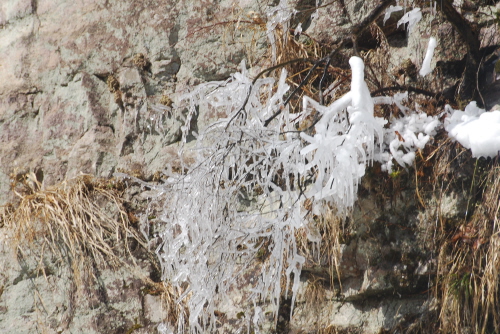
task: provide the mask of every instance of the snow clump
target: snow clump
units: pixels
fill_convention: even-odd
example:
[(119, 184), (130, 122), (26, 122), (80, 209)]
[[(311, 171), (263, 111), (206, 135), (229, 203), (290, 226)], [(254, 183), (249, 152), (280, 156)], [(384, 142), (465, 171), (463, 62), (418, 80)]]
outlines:
[(445, 121), (445, 128), (451, 138), (453, 138), (465, 147), (472, 150), (472, 157), (496, 157), (500, 150), (500, 111), (498, 110), (487, 112), (483, 109), (477, 107), (477, 103), (474, 101), (468, 104), (464, 111), (456, 110), (452, 109), (448, 104), (446, 110), (449, 116)]

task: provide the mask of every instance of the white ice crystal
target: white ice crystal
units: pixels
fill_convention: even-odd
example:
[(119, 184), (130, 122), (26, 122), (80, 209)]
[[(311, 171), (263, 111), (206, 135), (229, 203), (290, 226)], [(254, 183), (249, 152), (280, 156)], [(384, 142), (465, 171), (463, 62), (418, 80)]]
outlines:
[(487, 112), (483, 109), (477, 107), (477, 103), (473, 101), (466, 107), (464, 111), (454, 110), (449, 105), (445, 106), (449, 116), (445, 121), (445, 128), (448, 132), (449, 136), (455, 139), (465, 147), (471, 149), (473, 157), (496, 157), (500, 150), (500, 112), (498, 110)]
[(397, 26), (398, 27), (402, 24), (408, 24), (407, 29), (408, 33), (411, 33), (413, 29), (418, 23), (422, 18), (422, 14), (420, 8), (415, 8), (408, 12), (398, 21)]
[(434, 52), (434, 50), (437, 45), (436, 39), (434, 37), (430, 37), (425, 57), (421, 68), (419, 72), (420, 76), (424, 76), (428, 74), (431, 73), (431, 62)]
[(380, 97), (374, 98), (375, 103), (380, 104), (396, 104), (404, 116), (399, 118), (393, 117), (391, 120), (388, 128), (384, 129), (384, 135), (383, 150), (376, 155), (375, 159), (380, 162), (384, 171), (392, 172), (393, 166), (393, 160), (399, 165), (406, 168), (413, 164), (416, 150), (423, 149), (429, 141), (436, 133), (437, 129), (441, 124), (437, 116), (429, 116), (423, 112), (412, 111), (403, 105), (408, 96), (408, 93), (398, 93), (391, 97)]
[(353, 205), (356, 198), (357, 186), (373, 156), (374, 148), (375, 134), (381, 139), (383, 120), (378, 120), (373, 117), (373, 109), (374, 105), (364, 78), (364, 64), (362, 58), (352, 56), (349, 62), (352, 70), (351, 91), (327, 107), (323, 107), (308, 98), (304, 98), (304, 109), (309, 104), (322, 114), (322, 118), (315, 127), (316, 133), (313, 137), (302, 132), (300, 136), (310, 144), (299, 152), (307, 158), (309, 162), (302, 170), (315, 170), (317, 177), (307, 196), (332, 201), (341, 211)]
[(290, 19), (295, 15), (296, 11), (293, 7), (289, 5), (288, 0), (281, 0), (277, 6), (269, 8), (267, 12), (268, 19), (266, 25), (267, 31), (267, 35), (271, 46), (272, 58), (273, 64), (276, 60), (276, 42), (274, 32), (277, 26), (281, 24), (283, 32), (283, 38), (286, 38), (288, 31)]
[(401, 11), (404, 8), (401, 6), (396, 6), (390, 5), (388, 9), (386, 10), (383, 21), (383, 25), (385, 25), (386, 22), (390, 17), (393, 12)]

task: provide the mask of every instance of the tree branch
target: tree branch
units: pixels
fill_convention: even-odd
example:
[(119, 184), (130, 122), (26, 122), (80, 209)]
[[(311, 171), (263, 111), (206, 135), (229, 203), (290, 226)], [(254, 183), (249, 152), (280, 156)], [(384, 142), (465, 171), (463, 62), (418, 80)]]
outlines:
[(477, 97), (477, 72), (481, 61), (479, 35), (477, 28), (464, 18), (453, 6), (451, 0), (441, 0), (441, 10), (446, 18), (460, 35), (466, 44), (467, 49), (466, 64), (462, 81), (456, 93), (464, 100), (471, 100)]
[[(355, 53), (357, 53), (356, 40), (366, 28), (370, 25), (381, 15), (382, 15), (389, 6), (394, 0), (384, 0), (376, 7), (372, 11), (369, 15), (358, 24), (353, 27), (352, 31), (352, 35), (343, 39), (339, 46), (332, 50), (329, 55), (317, 61), (308, 73), (306, 77), (299, 85), (290, 95), (284, 103), (284, 106), (286, 106), (290, 100), (296, 93), (305, 83), (314, 69), (322, 62), (326, 62), (327, 67), (331, 60), (337, 52), (349, 42), (352, 41), (354, 48)], [(264, 126), (267, 127), (271, 121), (277, 117), (281, 113), (281, 109), (274, 114), (265, 121)], [(320, 81), (320, 91), (321, 89), (321, 85), (323, 81), (323, 77)], [(320, 94), (320, 100), (321, 98), (321, 92)]]

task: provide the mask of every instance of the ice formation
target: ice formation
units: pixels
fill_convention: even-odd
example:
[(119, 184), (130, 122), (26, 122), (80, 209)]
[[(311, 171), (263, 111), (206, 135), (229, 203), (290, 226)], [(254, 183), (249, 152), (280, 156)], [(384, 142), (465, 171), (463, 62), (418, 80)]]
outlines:
[(431, 73), (431, 62), (434, 52), (434, 50), (437, 45), (436, 39), (434, 37), (430, 37), (425, 57), (421, 68), (419, 72), (420, 76), (424, 76), (428, 74)]
[(500, 149), (500, 111), (497, 110), (488, 112), (478, 107), (475, 101), (468, 104), (464, 111), (454, 110), (448, 105), (446, 107), (449, 117), (445, 120), (445, 128), (448, 132), (449, 136), (455, 139), (466, 148), (471, 149), (473, 157), (494, 157), (498, 156)]
[[(290, 20), (296, 12), (293, 7), (289, 5), (288, 0), (280, 0), (277, 6), (269, 8), (267, 12), (268, 19), (266, 24), (267, 32), (266, 32), (271, 46), (272, 58), (273, 64), (276, 60), (276, 42), (274, 32), (277, 26), (282, 25), (283, 32), (287, 32), (288, 30)], [(288, 33), (283, 33), (283, 38), (285, 39)]]
[(366, 167), (372, 160), (374, 151), (375, 136), (382, 139), (382, 128), (384, 120), (373, 118), (373, 109), (374, 105), (367, 86), (364, 80), (364, 65), (362, 59), (358, 57), (351, 57), (349, 63), (352, 70), (351, 91), (327, 107), (322, 106), (308, 98), (304, 98), (304, 110), (310, 106), (322, 114), (322, 118), (315, 127), (316, 133), (313, 137), (305, 133), (301, 133), (301, 137), (310, 144), (299, 152), (308, 158), (309, 163), (301, 168), (304, 171), (313, 169), (317, 174), (315, 182), (307, 194), (308, 197), (313, 197), (318, 200), (323, 199), (333, 202), (341, 211), (353, 205), (356, 198), (358, 181), (364, 175)]
[(382, 171), (392, 172), (394, 164), (393, 160), (400, 166), (406, 168), (412, 166), (415, 158), (415, 152), (419, 149), (423, 149), (426, 145), (436, 133), (441, 124), (437, 116), (428, 116), (424, 111), (412, 111), (407, 107), (404, 106), (404, 102), (408, 97), (408, 93), (398, 93), (391, 97), (384, 96), (374, 98), (375, 104), (396, 104), (404, 116), (399, 118), (394, 117), (390, 120), (388, 128), (384, 129), (384, 138), (382, 150), (376, 154), (375, 159), (382, 164)]
[[(187, 111), (182, 129), (184, 144), (190, 134), (197, 138), (196, 146), (190, 150), (189, 165), (181, 160), (182, 174), (172, 173), (170, 166), (164, 173), (170, 177), (162, 184), (146, 184), (157, 197), (151, 201), (151, 208), (162, 207), (155, 223), (158, 231), (151, 243), (155, 245), (162, 271), (162, 279), (169, 282), (180, 294), (178, 302), (187, 304), (188, 312), (180, 312), (176, 327), (164, 324), (157, 327), (160, 333), (185, 332), (184, 322), (191, 333), (215, 332), (217, 319), (215, 311), (221, 303), (226, 303), (230, 289), (238, 288), (263, 247), (268, 255), (258, 269), (252, 268), (252, 280), (245, 283), (250, 292), (240, 304), (253, 305), (253, 315), (247, 310), (250, 327), (257, 334), (266, 313), (256, 302), (266, 300), (272, 307), (276, 318), (282, 292), (281, 279), (285, 274), (287, 292), (291, 286), (293, 308), (304, 258), (298, 252), (295, 237), (296, 230), (307, 226), (303, 205), (306, 198), (314, 202), (314, 213), (319, 215), (325, 202), (335, 205), (340, 213), (352, 207), (356, 199), (358, 183), (372, 160), (380, 161), (385, 169), (391, 172), (394, 162), (406, 168), (413, 164), (416, 150), (421, 149), (430, 141), (441, 124), (438, 117), (411, 110), (404, 104), (408, 93), (372, 98), (364, 79), (364, 64), (362, 58), (352, 57), (349, 61), (352, 71), (351, 90), (327, 107), (305, 95), (301, 112), (293, 115), (284, 104), (284, 97), (288, 92), (287, 73), (283, 70), (279, 79), (261, 78), (252, 83), (243, 61), (240, 71), (225, 81), (202, 83), (176, 100), (175, 108)], [(495, 156), (500, 148), (500, 111), (487, 113), (470, 104), (464, 112), (447, 108), (450, 115), (445, 126), (451, 136), (472, 149), (475, 156)], [(274, 30), (280, 23), (286, 31), (290, 19), (295, 13), (286, 0), (280, 0), (278, 5), (268, 11), (267, 33), (275, 62), (276, 50)], [(396, 104), (403, 117), (391, 117), (389, 126), (385, 127), (386, 120), (374, 116), (374, 104)], [(196, 134), (190, 127), (191, 120), (199, 114), (216, 112), (222, 117)], [(422, 17), (419, 7), (403, 15), (397, 26), (408, 23), (409, 33)], [(431, 38), (422, 70), (425, 76), (429, 71), (435, 40)], [(301, 123), (317, 114), (319, 119), (312, 130), (297, 131)], [(384, 22), (401, 6), (392, 6), (387, 10)], [(149, 213), (140, 218), (142, 226), (149, 226)], [(279, 116), (266, 126), (266, 121), (279, 111)], [(187, 145), (180, 148), (180, 157), (188, 150)], [(161, 114), (172, 110), (157, 109)]]
[(383, 21), (383, 25), (385, 25), (386, 21), (389, 19), (393, 12), (401, 11), (404, 8), (401, 6), (396, 6), (390, 5), (388, 9), (386, 10)]
[[(252, 83), (243, 62), (240, 71), (225, 81), (203, 83), (179, 98), (175, 106), (187, 110), (183, 139), (187, 138), (192, 117), (199, 113), (216, 112), (224, 116), (197, 134), (196, 147), (191, 151), (193, 163), (181, 167), (188, 172), (182, 175), (166, 172), (170, 176), (164, 185), (148, 185), (158, 192), (158, 202), (163, 204), (163, 213), (157, 218), (160, 231), (152, 242), (158, 245), (156, 250), (162, 269), (162, 279), (169, 282), (182, 293), (179, 302), (184, 301), (190, 311), (186, 314), (181, 314), (180, 319), (187, 319), (190, 333), (212, 332), (215, 328), (215, 311), (256, 259), (261, 247), (266, 247), (269, 256), (262, 265), (258, 276), (249, 284), (252, 292), (248, 303), (257, 305), (257, 300), (268, 300), (277, 313), (282, 291), (280, 276), (285, 273), (286, 285), (291, 287), (293, 308), (302, 266), (305, 260), (297, 251), (295, 231), (308, 225), (301, 205), (306, 197), (318, 203), (330, 202), (342, 213), (352, 206), (356, 200), (358, 183), (373, 159), (381, 160), (391, 169), (393, 159), (403, 166), (411, 165), (415, 150), (424, 146), (438, 125), (436, 119), (413, 113), (404, 105), (405, 94), (397, 94), (392, 97), (372, 98), (364, 79), (364, 64), (362, 58), (352, 57), (349, 62), (352, 70), (351, 90), (329, 106), (323, 106), (306, 96), (303, 101), (303, 111), (299, 114), (290, 114), (283, 102), (289, 87), (286, 83), (287, 73), (283, 70), (277, 83), (273, 78), (261, 78)], [(374, 117), (374, 102), (379, 103), (396, 103), (405, 116), (401, 119), (393, 120), (389, 129), (384, 129), (385, 119)], [(318, 111), (320, 118), (315, 127), (315, 134), (295, 131), (300, 123), (313, 113)], [(252, 320), (257, 333), (263, 310), (255, 305)], [(264, 122), (278, 111), (280, 115), (266, 127)], [(176, 331), (183, 332), (183, 321), (179, 321)], [(402, 135), (402, 141), (395, 135), (396, 131)], [(144, 225), (150, 225), (144, 217)], [(315, 209), (321, 211), (322, 204)]]
[(422, 18), (422, 14), (420, 8), (415, 8), (408, 12), (398, 21), (397, 26), (398, 28), (401, 24), (405, 24), (408, 23), (407, 30), (409, 34)]
[[(284, 272), (293, 293), (297, 290), (304, 258), (297, 253), (294, 231), (305, 224), (295, 181), (301, 179), (296, 166), (305, 162), (299, 152), (301, 145), (296, 129), (297, 116), (293, 115), (293, 122), (282, 100), (289, 88), (286, 82), (287, 72), (283, 71), (277, 83), (272, 77), (259, 79), (253, 84), (242, 62), (241, 72), (233, 74), (227, 81), (202, 83), (179, 98), (176, 104), (187, 111), (183, 139), (188, 137), (192, 117), (199, 113), (216, 112), (223, 116), (198, 134), (195, 148), (191, 150), (193, 164), (181, 166), (188, 173), (181, 175), (170, 173), (167, 182), (159, 186), (150, 186), (158, 192), (158, 200), (163, 206), (163, 213), (156, 218), (161, 229), (154, 241), (158, 246), (156, 250), (162, 269), (162, 279), (168, 281), (177, 289), (184, 291), (179, 301), (187, 304), (190, 313), (186, 314), (190, 333), (214, 332), (215, 328), (215, 308), (226, 299), (230, 288), (234, 287), (256, 259), (260, 248), (265, 247), (269, 254), (259, 273), (249, 285), (252, 292), (247, 302), (256, 305), (259, 299), (267, 299), (277, 312), (281, 294), (280, 278)], [(255, 307), (252, 319), (257, 328), (263, 313), (259, 307)], [(263, 122), (279, 110), (281, 114), (266, 128)], [(182, 323), (178, 322), (177, 332), (182, 332)]]
[(296, 36), (300, 36), (300, 35), (302, 32), (302, 25), (300, 22), (295, 29), (294, 34)]
[(382, 164), (382, 169), (391, 173), (394, 165), (392, 158), (401, 166), (406, 168), (412, 166), (415, 158), (415, 152), (419, 149), (423, 149), (435, 133), (437, 129), (441, 124), (436, 116), (429, 116), (424, 113), (413, 113), (398, 119), (394, 119), (390, 124), (390, 128), (386, 130), (384, 144), (388, 148), (388, 152), (381, 152), (379, 160)]

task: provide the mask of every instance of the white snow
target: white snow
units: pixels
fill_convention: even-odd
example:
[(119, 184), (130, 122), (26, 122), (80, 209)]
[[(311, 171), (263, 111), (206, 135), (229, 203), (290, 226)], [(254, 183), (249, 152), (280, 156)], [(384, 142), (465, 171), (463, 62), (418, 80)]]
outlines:
[(432, 72), (431, 67), (430, 68), (432, 58), (434, 53), (434, 50), (437, 45), (436, 39), (434, 37), (430, 37), (425, 57), (421, 68), (419, 73), (422, 77)]
[(302, 26), (300, 22), (295, 29), (294, 32), (294, 36), (300, 36), (300, 35), (302, 32)]
[(483, 109), (478, 108), (474, 100), (466, 107), (464, 111), (454, 110), (448, 105), (446, 107), (449, 116), (445, 121), (445, 128), (448, 132), (448, 135), (456, 140), (466, 148), (471, 149), (473, 157), (496, 157), (500, 150), (500, 111), (496, 110), (495, 111), (487, 112)]
[(398, 28), (401, 24), (405, 24), (408, 23), (407, 29), (408, 33), (412, 33), (413, 27), (417, 25), (418, 23), (422, 18), (422, 14), (420, 8), (414, 8), (414, 9), (409, 12), (408, 12), (398, 21), (397, 26)]
[(373, 115), (373, 110), (374, 106), (373, 101), (371, 97), (370, 92), (364, 79), (364, 64), (362, 59), (354, 56), (350, 58), (349, 63), (351, 67), (352, 73), (351, 87), (352, 99), (352, 107), (360, 111)]

